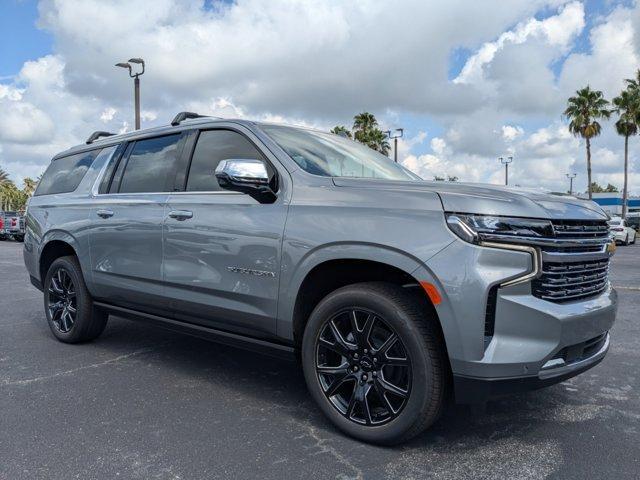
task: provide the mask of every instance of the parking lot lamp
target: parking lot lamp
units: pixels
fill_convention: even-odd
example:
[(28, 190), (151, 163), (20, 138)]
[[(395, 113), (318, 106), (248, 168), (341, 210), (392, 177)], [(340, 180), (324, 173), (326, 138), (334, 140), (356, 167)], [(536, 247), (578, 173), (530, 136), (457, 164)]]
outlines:
[[(131, 58), (128, 62), (124, 62), (118, 63), (115, 66), (127, 69), (131, 78), (134, 78), (134, 98), (135, 120), (135, 129), (138, 130), (140, 129), (140, 82), (139, 78), (145, 71), (145, 63), (143, 59), (139, 58)], [(136, 73), (132, 72), (132, 63), (134, 64), (141, 65), (141, 71)]]
[(393, 139), (394, 141), (394, 162), (397, 163), (398, 161), (398, 138), (402, 138), (404, 129), (402, 128), (397, 128), (392, 135), (391, 129), (386, 132), (389, 139)]
[(569, 195), (573, 195), (573, 179), (578, 175), (575, 173), (571, 173), (573, 174), (566, 173), (568, 174), (565, 174), (568, 179), (569, 177), (570, 182)]
[(513, 160), (513, 156), (512, 156), (505, 157), (499, 157), (500, 162), (505, 166), (505, 185), (508, 185), (508, 169), (509, 165)]

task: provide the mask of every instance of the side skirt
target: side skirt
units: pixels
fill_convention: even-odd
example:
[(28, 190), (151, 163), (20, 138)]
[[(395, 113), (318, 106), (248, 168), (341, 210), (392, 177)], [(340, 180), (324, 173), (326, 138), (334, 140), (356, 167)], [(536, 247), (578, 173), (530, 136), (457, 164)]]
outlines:
[(295, 350), (293, 346), (251, 337), (198, 325), (175, 320), (101, 302), (94, 302), (96, 307), (103, 309), (111, 314), (133, 320), (143, 322), (172, 331), (231, 346), (291, 361), (296, 361)]

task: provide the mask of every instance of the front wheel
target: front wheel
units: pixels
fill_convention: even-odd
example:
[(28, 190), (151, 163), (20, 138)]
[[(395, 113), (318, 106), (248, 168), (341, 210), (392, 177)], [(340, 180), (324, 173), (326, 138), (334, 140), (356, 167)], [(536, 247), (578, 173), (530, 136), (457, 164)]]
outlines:
[(305, 330), (302, 347), (302, 360), (306, 382), (313, 397), (327, 417), (345, 433), (365, 441), (381, 444), (393, 444), (403, 442), (423, 431), (437, 419), (444, 405), (447, 379), (446, 359), (442, 337), (435, 319), (429, 315), (425, 304), (413, 293), (395, 285), (382, 283), (361, 283), (339, 289), (323, 299), (313, 312)]
[(44, 286), (44, 303), (47, 320), (52, 332), (57, 339), (66, 343), (76, 343), (93, 340), (99, 336), (105, 328), (108, 318), (108, 314), (95, 308), (91, 296), (86, 287), (78, 260), (72, 256), (57, 258), (51, 265), (45, 277)]

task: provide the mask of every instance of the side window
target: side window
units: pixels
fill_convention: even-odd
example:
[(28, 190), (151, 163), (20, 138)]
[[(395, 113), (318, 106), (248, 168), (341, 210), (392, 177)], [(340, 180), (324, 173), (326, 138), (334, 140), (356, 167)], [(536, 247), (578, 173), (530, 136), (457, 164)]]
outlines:
[(188, 191), (214, 191), (221, 190), (214, 174), (216, 168), (221, 160), (228, 159), (255, 159), (265, 161), (264, 157), (254, 145), (242, 135), (236, 132), (228, 130), (208, 130), (200, 133), (193, 155), (189, 171), (186, 189)]
[(136, 141), (124, 166), (119, 189), (119, 193), (166, 192), (172, 190), (174, 174), (179, 155), (180, 134), (166, 136)]
[(53, 160), (43, 175), (34, 194), (36, 196), (41, 195), (73, 192), (78, 186), (96, 157), (100, 151), (100, 149), (55, 159)]

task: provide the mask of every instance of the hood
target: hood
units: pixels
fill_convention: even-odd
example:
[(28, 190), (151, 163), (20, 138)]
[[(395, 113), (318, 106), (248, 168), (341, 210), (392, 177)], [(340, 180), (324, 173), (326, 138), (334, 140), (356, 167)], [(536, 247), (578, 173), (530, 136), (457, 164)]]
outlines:
[(426, 191), (438, 193), (445, 211), (450, 212), (552, 219), (605, 220), (609, 217), (595, 202), (568, 196), (555, 195), (528, 189), (504, 187), (484, 184), (475, 184), (451, 182), (405, 181), (391, 181), (375, 179), (343, 178), (334, 178), (334, 184), (339, 187), (366, 188), (411, 191)]

